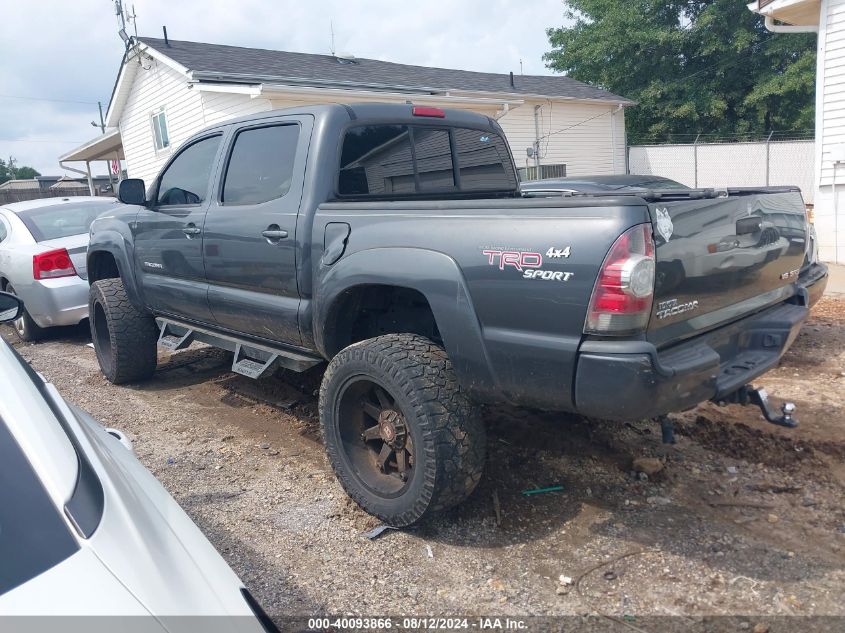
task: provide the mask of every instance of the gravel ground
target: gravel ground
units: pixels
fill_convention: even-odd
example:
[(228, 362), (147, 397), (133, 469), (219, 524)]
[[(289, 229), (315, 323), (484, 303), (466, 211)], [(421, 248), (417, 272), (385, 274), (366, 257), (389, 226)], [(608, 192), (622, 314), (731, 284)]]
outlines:
[[(717, 615), (742, 615), (735, 630), (762, 631), (760, 617), (784, 615), (845, 616), (845, 462), (845, 299), (823, 299), (782, 364), (760, 380), (775, 397), (795, 400), (801, 426), (793, 431), (767, 425), (755, 409), (707, 404), (677, 417), (678, 443), (672, 447), (661, 445), (659, 429), (649, 421), (615, 424), (526, 410), (488, 409), (489, 464), (482, 484), (466, 504), (412, 530), (386, 532), (373, 541), (362, 535), (378, 523), (350, 502), (330, 471), (319, 440), (315, 393), (320, 375), (284, 375), (256, 382), (228, 372), (229, 356), (206, 347), (161, 356), (156, 378), (140, 386), (114, 387), (101, 377), (85, 328), (61, 329), (37, 345), (14, 344), (69, 400), (130, 435), (140, 460), (158, 477), (272, 614), (550, 615), (600, 613), (619, 618), (628, 629), (643, 630), (648, 616), (682, 616), (681, 622)], [(522, 491), (561, 485), (559, 492), (524, 496)], [(4, 339), (16, 340), (12, 331), (3, 327)]]

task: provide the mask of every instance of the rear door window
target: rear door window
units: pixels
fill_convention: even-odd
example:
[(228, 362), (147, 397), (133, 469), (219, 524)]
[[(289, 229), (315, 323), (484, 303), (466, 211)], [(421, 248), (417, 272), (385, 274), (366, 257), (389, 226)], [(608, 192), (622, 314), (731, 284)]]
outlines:
[(78, 551), (79, 546), (27, 459), (4, 422), (0, 419), (0, 595), (10, 591), (32, 579), (68, 558)]
[(249, 205), (258, 204), (282, 197), (289, 191), (293, 175), (293, 168), (299, 135), (299, 126), (295, 124), (288, 124), (244, 130), (238, 133), (230, 157), (223, 186), (222, 203), (229, 205)]

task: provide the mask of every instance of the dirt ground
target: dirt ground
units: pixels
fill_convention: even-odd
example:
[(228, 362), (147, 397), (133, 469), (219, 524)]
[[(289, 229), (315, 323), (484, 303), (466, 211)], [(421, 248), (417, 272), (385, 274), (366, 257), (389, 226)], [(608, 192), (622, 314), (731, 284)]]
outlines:
[[(793, 431), (766, 424), (756, 409), (707, 404), (677, 417), (677, 445), (661, 445), (659, 428), (649, 421), (614, 424), (534, 411), (488, 409), (489, 461), (483, 482), (467, 503), (414, 530), (386, 532), (373, 541), (362, 534), (378, 524), (349, 501), (330, 471), (319, 440), (315, 393), (318, 376), (287, 375), (255, 382), (228, 372), (229, 356), (206, 347), (162, 356), (156, 378), (142, 386), (114, 387), (102, 379), (85, 327), (57, 331), (39, 345), (14, 344), (69, 400), (130, 435), (138, 455), (194, 519), (271, 614), (452, 615), (546, 615), (603, 613), (635, 630), (648, 630), (641, 618), (659, 615), (681, 616), (691, 622), (715, 615), (741, 615), (736, 630), (760, 631), (759, 617), (785, 615), (845, 615), (845, 298), (822, 300), (782, 364), (759, 380), (775, 398), (795, 401), (801, 426)], [(661, 471), (646, 477), (634, 471), (633, 460), (643, 456), (666, 461)], [(525, 496), (522, 491), (561, 485), (561, 491)], [(16, 340), (11, 330), (3, 327), (4, 338)]]

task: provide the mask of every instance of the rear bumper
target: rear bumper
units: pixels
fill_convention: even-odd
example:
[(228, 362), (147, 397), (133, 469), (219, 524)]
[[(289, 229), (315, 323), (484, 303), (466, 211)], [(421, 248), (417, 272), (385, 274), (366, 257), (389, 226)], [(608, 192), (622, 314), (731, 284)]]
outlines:
[(722, 398), (758, 377), (776, 364), (795, 339), (812, 306), (822, 296), (827, 280), (827, 268), (817, 264), (797, 282), (799, 292), (794, 302), (783, 303), (660, 352), (646, 341), (587, 341), (582, 344), (578, 359), (574, 391), (576, 409), (580, 414), (604, 419), (629, 420), (654, 417), (691, 408), (704, 401)]
[(88, 285), (87, 281), (77, 276), (49, 280), (35, 281), (25, 286), (15, 286), (16, 291), (24, 302), (25, 308), (38, 326), (43, 328), (57, 326), (76, 325), (88, 316)]
[(809, 307), (814, 306), (823, 295), (828, 283), (829, 275), (828, 267), (824, 264), (816, 263), (801, 272), (797, 286), (803, 291), (807, 293)]

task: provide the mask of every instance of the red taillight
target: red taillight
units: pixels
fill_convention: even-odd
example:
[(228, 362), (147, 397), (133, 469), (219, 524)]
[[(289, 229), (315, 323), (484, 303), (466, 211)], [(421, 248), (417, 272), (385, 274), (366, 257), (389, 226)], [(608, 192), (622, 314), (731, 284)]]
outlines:
[(52, 279), (78, 275), (66, 249), (59, 249), (39, 254), (33, 256), (33, 278), (37, 280)]
[(617, 239), (606, 256), (595, 284), (584, 328), (585, 333), (606, 334), (626, 334), (644, 329), (647, 324), (651, 310), (654, 288), (655, 258), (654, 244), (649, 225), (643, 224), (628, 230)]
[(445, 118), (445, 113), (442, 109), (433, 107), (417, 106), (412, 107), (412, 116), (430, 117), (441, 118)]

